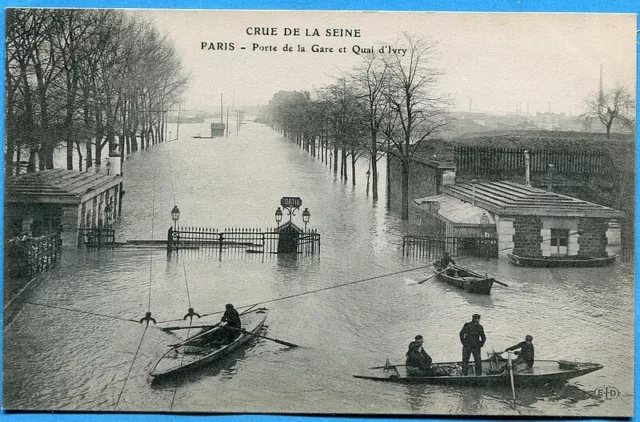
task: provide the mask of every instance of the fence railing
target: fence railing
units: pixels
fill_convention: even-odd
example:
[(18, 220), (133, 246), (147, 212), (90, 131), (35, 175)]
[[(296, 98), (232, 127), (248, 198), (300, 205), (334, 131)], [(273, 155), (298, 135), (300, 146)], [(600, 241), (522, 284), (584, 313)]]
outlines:
[(99, 247), (113, 246), (115, 243), (115, 229), (105, 227), (99, 228), (82, 228), (78, 229), (78, 246)]
[(422, 236), (408, 235), (403, 237), (403, 256), (408, 256), (416, 258), (437, 258), (442, 256), (445, 251), (454, 256), (474, 256), (486, 258), (493, 258), (498, 256), (497, 238), (493, 237), (483, 237), (463, 238), (439, 236)]
[(5, 242), (5, 249), (4, 253), (5, 265), (5, 276), (16, 279), (30, 278), (41, 272), (49, 270), (59, 262), (61, 255), (61, 249), (62, 243), (60, 235), (56, 233), (34, 238), (30, 237), (19, 237), (10, 239)]
[[(542, 149), (530, 149), (530, 172), (535, 173), (547, 173), (549, 164), (554, 164), (554, 173), (571, 174), (590, 174), (609, 175), (611, 171), (610, 160), (607, 154), (599, 151)], [(471, 173), (485, 175), (498, 175), (524, 169), (525, 165), (524, 149), (520, 148), (467, 147), (460, 146), (454, 148), (457, 171), (461, 173)]]
[[(231, 228), (221, 229), (201, 227), (177, 227), (176, 229), (170, 228), (167, 235), (167, 250), (206, 248), (224, 250), (243, 250), (247, 253), (277, 253), (281, 232), (274, 229), (263, 230), (258, 228)], [(314, 254), (320, 252), (320, 234), (315, 230), (299, 232), (297, 239), (297, 254)]]

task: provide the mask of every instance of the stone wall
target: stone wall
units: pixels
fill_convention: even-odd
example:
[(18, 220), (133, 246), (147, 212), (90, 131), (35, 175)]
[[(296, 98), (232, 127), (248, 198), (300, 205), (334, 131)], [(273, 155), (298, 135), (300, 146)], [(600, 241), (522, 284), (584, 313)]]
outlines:
[[(409, 167), (409, 195), (408, 199), (409, 203), (414, 199), (438, 195), (439, 174), (439, 170), (420, 162), (412, 161)], [(388, 191), (391, 209), (395, 211), (400, 211), (402, 203), (402, 185), (401, 160), (391, 157), (389, 161), (389, 187)]]
[(514, 230), (513, 241), (514, 244), (513, 253), (517, 255), (525, 256), (538, 257), (542, 256), (541, 244), (542, 240), (541, 231), (543, 227), (542, 220), (536, 216), (518, 216), (514, 218), (513, 226)]
[(579, 220), (578, 227), (580, 234), (579, 240), (578, 241), (580, 245), (580, 255), (595, 257), (602, 257), (607, 256), (607, 239), (608, 219), (583, 218)]

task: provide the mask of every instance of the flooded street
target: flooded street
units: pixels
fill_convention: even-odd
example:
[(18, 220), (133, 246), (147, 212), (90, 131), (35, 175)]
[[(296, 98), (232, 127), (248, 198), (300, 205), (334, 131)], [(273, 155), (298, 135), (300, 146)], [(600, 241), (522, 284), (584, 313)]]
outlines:
[[(311, 213), (309, 226), (321, 234), (321, 254), (298, 257), (239, 253), (218, 255), (217, 250), (181, 250), (168, 256), (164, 249), (125, 247), (95, 251), (65, 250), (62, 263), (37, 281), (5, 310), (4, 349), (4, 408), (85, 411), (443, 414), (465, 414), (605, 416), (633, 407), (634, 264), (617, 262), (610, 268), (530, 269), (512, 266), (506, 260), (466, 258), (459, 262), (506, 283), (510, 287), (494, 286), (491, 296), (472, 295), (432, 279), (420, 285), (414, 282), (430, 275), (429, 261), (402, 257), (402, 237), (409, 227), (385, 209), (385, 164), (380, 162), (380, 201), (374, 205), (365, 188), (368, 163), (363, 159), (358, 164), (356, 187), (335, 177), (332, 170), (266, 126), (249, 121), (228, 138), (194, 139), (190, 136), (208, 133), (208, 123), (180, 125), (180, 139), (133, 154), (124, 164), (123, 214), (117, 226), (119, 240), (166, 239), (174, 203), (180, 207), (180, 226), (274, 228), (274, 214), (282, 196), (299, 196)], [(533, 335), (537, 359), (562, 359), (601, 363), (605, 368), (560, 386), (517, 390), (518, 409), (511, 410), (511, 390), (387, 384), (352, 378), (366, 367), (403, 362), (407, 345), (417, 333), (425, 337), (425, 350), (437, 361), (460, 360), (461, 348), (457, 334), (473, 313), (480, 313), (488, 339), (483, 351), (501, 350)], [(186, 333), (171, 334), (137, 323), (149, 308), (157, 322), (180, 320), (190, 306), (203, 315), (223, 311), (227, 302), (240, 306), (266, 302), (270, 310), (265, 335), (301, 345), (293, 349), (262, 339), (218, 364), (169, 383), (150, 385), (148, 372), (170, 343), (178, 343)], [(595, 396), (594, 389), (615, 386), (621, 396), (610, 400)], [(281, 300), (276, 299), (350, 282), (354, 284)], [(218, 321), (221, 314), (214, 314), (205, 321)], [(302, 227), (300, 215), (292, 220)]]

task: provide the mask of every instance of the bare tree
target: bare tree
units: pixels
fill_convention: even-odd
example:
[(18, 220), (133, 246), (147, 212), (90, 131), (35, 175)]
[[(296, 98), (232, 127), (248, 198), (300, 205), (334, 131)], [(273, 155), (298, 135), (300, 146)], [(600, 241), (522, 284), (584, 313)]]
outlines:
[(441, 71), (431, 67), (436, 51), (436, 42), (429, 39), (419, 39), (405, 33), (402, 38), (395, 42), (395, 52), (383, 57), (391, 76), (384, 92), (390, 110), (388, 124), (384, 125), (384, 132), (391, 144), (390, 153), (401, 162), (401, 198), (402, 202), (401, 219), (408, 219), (409, 167), (418, 144), (437, 132), (449, 123), (448, 109), (450, 102), (447, 97), (437, 94), (436, 87)]
[(363, 55), (363, 63), (354, 70), (353, 77), (358, 91), (358, 95), (363, 101), (365, 108), (365, 121), (366, 129), (369, 133), (370, 141), (366, 147), (368, 153), (371, 166), (372, 178), (372, 193), (374, 202), (378, 200), (378, 176), (377, 163), (381, 156), (379, 148), (379, 134), (383, 120), (388, 113), (388, 105), (384, 93), (387, 88), (388, 81), (390, 74), (388, 64), (375, 55), (372, 54), (368, 55)]
[(609, 136), (614, 122), (618, 121), (623, 125), (631, 129), (635, 126), (635, 103), (634, 98), (630, 91), (624, 86), (619, 86), (606, 93), (600, 92), (592, 96), (586, 100), (586, 111), (582, 117), (586, 119), (597, 118), (605, 126), (607, 139)]

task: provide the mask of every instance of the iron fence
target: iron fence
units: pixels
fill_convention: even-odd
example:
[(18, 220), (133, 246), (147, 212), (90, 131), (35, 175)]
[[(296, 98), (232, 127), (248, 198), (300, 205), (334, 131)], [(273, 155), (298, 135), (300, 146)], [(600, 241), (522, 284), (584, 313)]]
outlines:
[(60, 261), (62, 243), (60, 234), (55, 233), (33, 238), (27, 236), (12, 238), (5, 242), (5, 250), (4, 254), (5, 260), (5, 275), (10, 278), (17, 279), (30, 278), (41, 272), (46, 271), (55, 266)]
[(78, 229), (78, 246), (98, 247), (97, 248), (108, 246), (113, 246), (115, 243), (115, 229), (106, 227), (82, 228)]
[[(242, 251), (246, 253), (261, 254), (277, 253), (281, 232), (275, 229), (245, 228), (229, 228), (221, 229), (202, 227), (177, 227), (176, 229), (170, 228), (167, 235), (167, 250), (203, 248), (208, 249), (216, 248), (221, 251)], [(299, 232), (297, 239), (297, 254), (314, 254), (320, 252), (320, 234), (315, 230)]]
[(408, 235), (403, 237), (403, 256), (408, 256), (416, 258), (437, 258), (442, 256), (446, 250), (453, 256), (476, 256), (486, 258), (493, 258), (498, 257), (497, 238), (493, 237), (478, 237), (464, 238), (440, 236), (424, 236)]

